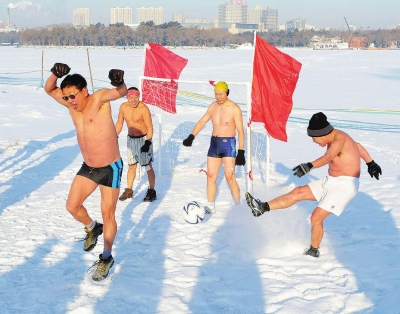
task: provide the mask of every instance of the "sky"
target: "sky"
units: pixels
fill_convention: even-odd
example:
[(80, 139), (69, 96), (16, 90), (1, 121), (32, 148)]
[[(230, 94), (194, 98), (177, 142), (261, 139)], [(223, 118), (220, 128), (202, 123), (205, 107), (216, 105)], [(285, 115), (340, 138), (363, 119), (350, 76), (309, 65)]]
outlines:
[[(193, 200), (206, 204), (206, 174), (198, 170), (204, 166), (211, 133), (211, 122), (197, 134), (192, 147), (185, 147), (181, 144), (205, 112), (208, 104), (197, 92), (204, 88), (206, 95), (213, 95), (213, 89), (208, 80), (225, 80), (230, 88), (229, 98), (241, 104), (244, 95), (238, 92), (246, 88), (231, 83), (248, 81), (251, 72), (253, 51), (249, 49), (173, 49), (175, 53), (189, 60), (179, 79), (196, 81), (192, 84), (179, 82), (178, 102), (177, 114), (161, 113), (162, 130), (153, 116), (157, 200), (151, 203), (142, 202), (148, 187), (147, 175), (136, 175), (133, 199), (117, 203), (116, 217), (118, 229), (112, 252), (115, 262), (107, 279), (94, 283), (87, 271), (103, 250), (104, 241), (102, 235), (93, 251), (85, 253), (77, 240), (85, 235), (82, 225), (73, 219), (65, 207), (70, 185), (83, 160), (77, 142), (75, 129), (68, 110), (46, 94), (40, 86), (43, 60), (45, 80), (50, 74), (50, 69), (55, 62), (63, 62), (71, 66), (71, 73), (81, 73), (89, 82), (90, 72), (97, 88), (111, 88), (107, 76), (111, 68), (125, 69), (124, 81), (130, 86), (138, 84), (138, 76), (142, 73), (143, 49), (134, 49), (24, 48), (0, 47), (0, 305), (1, 313), (89, 313), (153, 314), (264, 313), (385, 314), (400, 313), (400, 204), (399, 191), (400, 179), (399, 112), (400, 59), (397, 51), (281, 49), (303, 65), (293, 98), (293, 108), (286, 127), (288, 142), (270, 140), (270, 180), (268, 184), (260, 169), (267, 169), (255, 153), (247, 160), (246, 167), (252, 164), (251, 193), (264, 202), (295, 188), (326, 176), (327, 166), (319, 168), (300, 178), (295, 177), (291, 169), (301, 163), (314, 161), (327, 150), (315, 144), (306, 132), (309, 119), (315, 112), (323, 111), (332, 125), (348, 134), (365, 147), (383, 171), (379, 181), (369, 176), (365, 163), (361, 161), (360, 191), (339, 218), (332, 215), (325, 220), (319, 258), (302, 255), (310, 243), (310, 216), (318, 203), (314, 201), (299, 202), (287, 209), (272, 211), (255, 219), (243, 199), (249, 168), (235, 167), (243, 203), (235, 206), (221, 168), (217, 183), (216, 214), (207, 216), (201, 223), (193, 225), (185, 222), (182, 216), (183, 205)], [(84, 203), (91, 217), (102, 222), (100, 211), (100, 195), (98, 188)], [(125, 124), (119, 136), (119, 145), (124, 164), (122, 188), (127, 186), (127, 128)], [(265, 132), (262, 128), (252, 134), (253, 149), (266, 156)], [(120, 105), (126, 98), (111, 102), (112, 116), (116, 122)], [(160, 159), (163, 172), (176, 165), (174, 175), (158, 175)], [(149, 105), (150, 111), (160, 115), (159, 109)], [(90, 56), (91, 72), (88, 67), (88, 52)]]
[[(64, 23), (72, 23), (72, 13), (75, 8), (89, 7), (91, 23), (101, 22), (107, 26), (110, 22), (110, 7), (130, 7), (134, 9), (139, 7), (164, 7), (164, 18), (166, 22), (172, 19), (172, 14), (181, 12), (190, 19), (206, 19), (212, 21), (218, 17), (218, 6), (226, 2), (211, 0), (191, 1), (175, 0), (151, 0), (144, 2), (135, 0), (105, 1), (52, 0), (11, 2), (0, 0), (0, 20), (7, 23), (7, 7), (10, 7), (11, 20), (15, 25), (25, 27), (33, 27)], [(261, 4), (264, 9), (268, 6), (278, 10), (279, 23), (283, 24), (287, 21), (298, 17), (305, 19), (307, 24), (312, 25), (318, 28), (333, 27), (339, 29), (345, 27), (344, 16), (349, 23), (359, 28), (384, 29), (400, 24), (400, 0), (353, 0), (349, 1), (315, 0), (272, 0), (268, 1), (248, 0), (247, 5), (251, 8)], [(134, 24), (136, 21), (136, 15), (134, 10)]]

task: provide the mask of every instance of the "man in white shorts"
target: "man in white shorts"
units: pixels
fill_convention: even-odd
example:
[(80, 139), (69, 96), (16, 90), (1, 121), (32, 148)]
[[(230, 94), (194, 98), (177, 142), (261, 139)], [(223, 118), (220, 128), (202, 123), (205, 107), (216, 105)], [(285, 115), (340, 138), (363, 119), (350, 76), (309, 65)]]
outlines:
[(333, 128), (323, 113), (320, 112), (313, 115), (309, 122), (307, 132), (314, 142), (323, 147), (327, 146), (326, 154), (312, 162), (301, 164), (293, 168), (294, 175), (300, 177), (308, 173), (314, 168), (319, 168), (327, 164), (329, 164), (328, 175), (324, 178), (296, 188), (287, 194), (278, 197), (268, 202), (262, 202), (246, 192), (246, 199), (249, 206), (252, 210), (254, 216), (257, 217), (268, 211), (278, 209), (287, 208), (302, 200), (318, 200), (318, 206), (313, 212), (311, 216), (311, 246), (304, 251), (304, 255), (310, 255), (314, 257), (319, 257), (319, 246), (324, 233), (323, 224), (324, 219), (328, 217), (332, 213), (339, 216), (357, 193), (359, 187), (360, 165), (360, 158), (366, 162), (370, 176), (379, 180), (379, 176), (382, 172), (380, 166), (373, 161), (369, 154), (362, 145), (354, 141), (349, 135), (342, 131)]

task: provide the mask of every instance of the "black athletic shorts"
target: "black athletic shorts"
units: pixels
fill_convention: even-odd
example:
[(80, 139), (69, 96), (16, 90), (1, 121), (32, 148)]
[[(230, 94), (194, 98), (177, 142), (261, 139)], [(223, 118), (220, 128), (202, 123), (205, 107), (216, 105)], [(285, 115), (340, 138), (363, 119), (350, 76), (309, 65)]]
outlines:
[(79, 175), (88, 178), (93, 181), (100, 185), (101, 185), (113, 188), (120, 188), (120, 185), (123, 168), (123, 163), (122, 158), (113, 163), (108, 166), (97, 168), (89, 167), (84, 161), (81, 168), (76, 175)]

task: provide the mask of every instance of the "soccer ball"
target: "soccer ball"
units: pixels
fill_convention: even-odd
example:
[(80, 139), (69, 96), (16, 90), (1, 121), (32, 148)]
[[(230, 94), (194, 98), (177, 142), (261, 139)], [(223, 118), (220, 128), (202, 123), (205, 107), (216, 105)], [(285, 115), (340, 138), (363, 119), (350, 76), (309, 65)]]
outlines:
[(188, 203), (183, 207), (182, 215), (186, 222), (193, 224), (196, 224), (204, 219), (205, 215), (205, 210), (203, 206), (198, 202), (194, 201), (192, 201)]

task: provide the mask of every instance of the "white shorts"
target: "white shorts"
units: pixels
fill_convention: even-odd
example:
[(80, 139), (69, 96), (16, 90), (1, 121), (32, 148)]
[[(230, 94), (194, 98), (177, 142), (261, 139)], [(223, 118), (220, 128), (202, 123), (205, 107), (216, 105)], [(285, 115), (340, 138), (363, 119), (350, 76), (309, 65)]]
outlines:
[(359, 178), (347, 176), (343, 176), (333, 177), (328, 175), (324, 178), (316, 181), (314, 181), (308, 184), (314, 196), (318, 202), (318, 207), (319, 207), (338, 216), (343, 212), (345, 208), (351, 201), (357, 193), (359, 188)]
[(128, 135), (127, 138), (127, 149), (128, 161), (128, 165), (133, 165), (139, 163), (141, 167), (142, 166), (146, 166), (150, 164), (149, 163), (153, 161), (153, 145), (154, 144), (150, 145), (149, 151), (146, 153), (141, 153), (141, 148), (144, 144), (146, 139), (146, 135), (138, 136), (132, 136)]

